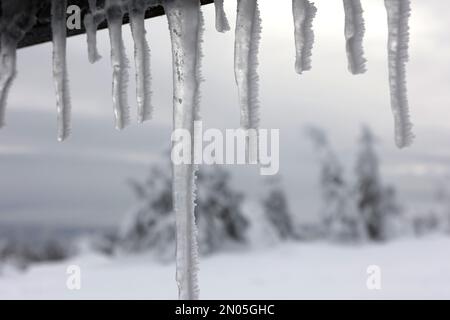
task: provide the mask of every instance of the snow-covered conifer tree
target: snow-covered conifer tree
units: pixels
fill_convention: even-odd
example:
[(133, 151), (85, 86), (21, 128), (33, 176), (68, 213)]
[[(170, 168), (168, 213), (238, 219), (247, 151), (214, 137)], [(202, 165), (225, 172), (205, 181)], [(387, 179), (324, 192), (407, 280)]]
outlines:
[(204, 166), (199, 170), (198, 181), (198, 204), (196, 214), (199, 232), (199, 242), (200, 252), (205, 254), (214, 252), (224, 248), (224, 247), (246, 242), (246, 233), (249, 222), (242, 212), (241, 207), (244, 195), (231, 187), (231, 177), (228, 171), (218, 166)]
[(169, 165), (158, 165), (152, 167), (148, 176), (143, 182), (130, 180), (130, 184), (133, 192), (136, 198), (137, 203), (126, 217), (121, 227), (119, 234), (119, 252), (139, 252), (150, 251), (157, 259), (165, 261), (173, 258), (175, 253), (175, 218), (173, 212), (171, 171)]
[(263, 202), (264, 212), (267, 220), (269, 221), (276, 231), (280, 239), (288, 239), (294, 237), (294, 229), (291, 210), (290, 210), (287, 197), (282, 186), (279, 178), (268, 178), (266, 185), (266, 193)]
[(320, 165), (320, 183), (322, 203), (322, 210), (321, 219), (325, 229), (326, 236), (332, 239), (343, 240), (354, 240), (362, 236), (361, 227), (361, 219), (357, 216), (352, 199), (351, 191), (345, 179), (343, 167), (330, 144), (324, 130), (314, 127), (307, 128), (307, 134), (314, 144), (317, 151)]
[[(164, 261), (173, 258), (175, 246), (175, 217), (172, 202), (172, 194), (171, 171), (169, 165), (158, 164), (153, 165), (147, 178), (143, 182), (131, 180), (130, 184), (137, 201), (136, 205), (127, 216), (121, 228), (119, 238), (119, 252), (139, 252), (150, 251), (156, 258)], [(231, 185), (231, 177), (228, 171), (217, 166), (210, 167), (202, 166), (197, 179), (198, 191), (198, 197), (195, 215), (198, 222), (199, 249), (201, 254), (210, 254), (234, 246), (245, 243), (248, 224), (247, 218), (243, 215), (241, 207), (244, 198), (243, 194), (233, 189)]]
[(400, 210), (395, 198), (395, 189), (392, 187), (387, 187), (382, 184), (380, 176), (379, 160), (374, 147), (375, 142), (375, 138), (370, 128), (364, 126), (361, 133), (359, 149), (356, 166), (356, 176), (357, 180), (356, 189), (358, 210), (364, 221), (367, 236), (370, 240), (379, 241), (384, 241), (390, 237), (392, 230), (390, 230), (389, 221), (392, 217), (399, 214)]

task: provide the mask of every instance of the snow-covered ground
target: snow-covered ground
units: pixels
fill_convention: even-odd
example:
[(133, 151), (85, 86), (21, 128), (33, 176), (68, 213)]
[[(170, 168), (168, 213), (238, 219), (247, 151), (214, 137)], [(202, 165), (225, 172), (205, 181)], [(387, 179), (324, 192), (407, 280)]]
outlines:
[[(450, 299), (450, 238), (435, 237), (416, 240), (401, 240), (385, 245), (345, 246), (322, 243), (303, 244), (289, 243), (269, 248), (223, 254), (201, 259), (200, 276), (201, 298), (208, 299), (353, 299), (395, 299), (399, 298), (412, 299)], [(123, 257), (112, 260), (92, 255), (84, 255), (70, 261), (59, 264), (35, 266), (23, 274), (7, 272), (0, 276), (0, 299), (48, 299), (52, 298), (63, 299), (177, 299), (177, 292), (173, 264), (162, 265), (154, 263), (147, 256)], [(81, 290), (70, 291), (66, 286), (66, 267), (74, 264), (81, 267)], [(368, 276), (367, 267), (371, 265), (378, 265), (381, 269), (381, 290), (368, 290), (366, 284)]]

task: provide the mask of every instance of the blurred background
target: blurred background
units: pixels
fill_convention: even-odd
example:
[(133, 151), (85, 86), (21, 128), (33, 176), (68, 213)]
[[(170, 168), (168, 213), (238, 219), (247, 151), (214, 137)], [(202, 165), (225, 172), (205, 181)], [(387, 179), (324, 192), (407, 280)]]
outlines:
[[(448, 11), (450, 4), (439, 0), (412, 1), (410, 61), (408, 65), (408, 82), (411, 113), (416, 139), (411, 149), (399, 150), (394, 145), (393, 119), (389, 101), (387, 66), (387, 24), (383, 1), (362, 1), (366, 25), (365, 48), (369, 71), (361, 76), (351, 76), (347, 70), (344, 36), (344, 13), (341, 1), (315, 0), (318, 11), (314, 24), (313, 70), (300, 76), (294, 70), (295, 55), (291, 2), (260, 0), (263, 29), (259, 57), (261, 128), (280, 129), (280, 174), (270, 178), (260, 177), (258, 168), (237, 166), (201, 167), (197, 216), (202, 260), (200, 278), (205, 298), (450, 298), (450, 125), (449, 121), (450, 51)], [(0, 134), (0, 298), (102, 298), (177, 298), (174, 277), (174, 219), (171, 208), (169, 147), (172, 121), (172, 74), (170, 40), (165, 16), (146, 21), (152, 61), (154, 119), (142, 125), (135, 121), (121, 133), (114, 129), (111, 95), (111, 74), (108, 32), (104, 30), (98, 33), (98, 46), (103, 59), (91, 66), (88, 61), (85, 35), (70, 38), (68, 42), (68, 61), (73, 109), (72, 137), (62, 144), (56, 141), (56, 112), (51, 63), (51, 43), (18, 50), (18, 74), (9, 96), (5, 127)], [(239, 114), (233, 68), (234, 28), (236, 1), (230, 0), (224, 4), (233, 31), (223, 34), (214, 31), (214, 5), (204, 6), (205, 26), (201, 114), (205, 128), (238, 128)], [(65, 287), (65, 267), (73, 263), (82, 265), (85, 276), (81, 292), (72, 292)], [(380, 292), (370, 292), (366, 287), (366, 267), (372, 264), (379, 265), (385, 272), (386, 284)], [(133, 43), (128, 25), (123, 27), (126, 46), (132, 67)], [(133, 111), (135, 93), (134, 72), (130, 69), (129, 101)]]

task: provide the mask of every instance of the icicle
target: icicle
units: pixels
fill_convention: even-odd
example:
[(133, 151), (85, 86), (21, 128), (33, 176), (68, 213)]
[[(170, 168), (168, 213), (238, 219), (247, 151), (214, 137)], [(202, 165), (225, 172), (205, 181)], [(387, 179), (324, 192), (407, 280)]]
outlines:
[[(257, 72), (259, 43), (261, 35), (261, 21), (258, 7), (257, 0), (238, 0), (237, 9), (237, 17), (235, 35), (235, 51), (234, 62), (235, 76), (238, 89), (241, 118), (241, 127), (244, 129), (253, 129), (258, 130), (259, 122), (258, 82), (259, 80)], [(247, 144), (247, 150), (251, 152), (257, 151), (257, 146)], [(251, 139), (250, 142), (257, 143), (257, 139)], [(249, 154), (249, 158), (253, 158), (254, 155)]]
[(98, 26), (105, 18), (103, 13), (97, 10), (96, 0), (89, 0), (89, 13), (86, 14), (84, 18), (84, 23), (86, 31), (87, 38), (88, 52), (88, 58), (90, 63), (94, 63), (101, 59), (101, 55), (98, 53), (97, 44), (97, 30)]
[(151, 85), (150, 62), (150, 49), (145, 36), (146, 34), (144, 19), (145, 19), (146, 1), (144, 0), (131, 0), (129, 12), (131, 29), (134, 41), (134, 48), (136, 72), (136, 77), (138, 113), (138, 122), (141, 123), (147, 120), (151, 119), (152, 114), (151, 97)]
[(122, 36), (122, 28), (123, 12), (121, 0), (106, 0), (105, 9), (108, 25), (111, 47), (111, 61), (113, 69), (113, 107), (115, 116), (116, 126), (117, 129), (122, 129), (129, 123), (129, 108), (127, 98), (128, 74), (129, 61), (126, 55), (125, 48)]
[(230, 28), (229, 23), (224, 10), (224, 0), (216, 0), (214, 1), (215, 9), (215, 26), (217, 31), (220, 32), (226, 32), (230, 30)]
[[(194, 133), (194, 121), (199, 118), (199, 98), (201, 44), (203, 25), (203, 19), (200, 10), (200, 2), (196, 0), (164, 0), (163, 4), (167, 17), (171, 36), (173, 64), (174, 108), (174, 130), (187, 129), (191, 134), (191, 145), (195, 144)], [(174, 208), (176, 215), (177, 241), (177, 275), (176, 275), (180, 299), (198, 299), (199, 292), (197, 283), (198, 259), (197, 234), (194, 215), (195, 205), (195, 179), (196, 167), (192, 164), (174, 164), (173, 171), (173, 182)], [(194, 148), (191, 148), (190, 163), (193, 163), (194, 157), (193, 152)]]
[(292, 7), (294, 20), (295, 32), (296, 59), (295, 68), (297, 73), (301, 74), (305, 71), (311, 70), (311, 62), (312, 50), (314, 42), (313, 20), (314, 20), (317, 10), (314, 4), (307, 0), (292, 0)]
[(408, 22), (410, 14), (410, 0), (385, 0), (386, 11), (387, 9), (389, 34), (388, 45), (389, 77), (391, 96), (391, 103), (395, 121), (395, 137), (396, 143), (399, 148), (410, 146), (414, 138), (412, 131), (412, 125), (410, 121), (406, 82), (406, 64), (409, 58), (408, 54), (409, 36), (409, 29)]
[(17, 45), (29, 30), (33, 27), (36, 22), (36, 12), (38, 8), (37, 2), (29, 1), (1, 0), (2, 15), (0, 41), (0, 128), (4, 126), (5, 122), (5, 116), (8, 93), (16, 75), (16, 63), (17, 57), (16, 53)]
[(1, 58), (0, 67), (0, 127), (3, 127), (5, 124), (5, 113), (8, 95), (10, 89), (14, 79), (16, 75), (16, 50), (17, 42), (7, 37), (2, 35), (1, 43), (0, 60)]
[(345, 15), (345, 29), (346, 49), (348, 60), (348, 69), (353, 74), (361, 74), (366, 72), (366, 60), (364, 57), (363, 41), (365, 30), (363, 15), (363, 11), (360, 0), (343, 0)]
[(52, 0), (51, 13), (52, 20), (51, 21), (53, 37), (53, 75), (55, 84), (57, 107), (58, 141), (63, 141), (70, 135), (70, 118), (71, 104), (68, 83), (66, 57), (66, 16), (67, 0)]

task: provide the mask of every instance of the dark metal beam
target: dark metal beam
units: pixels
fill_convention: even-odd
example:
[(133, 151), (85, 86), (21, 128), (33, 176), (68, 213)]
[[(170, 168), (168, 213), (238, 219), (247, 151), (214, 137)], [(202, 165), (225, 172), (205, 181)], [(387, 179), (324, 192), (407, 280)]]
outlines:
[[(48, 0), (44, 2), (38, 13), (38, 22), (19, 44), (17, 48), (22, 48), (51, 41), (52, 38), (50, 12), (50, 4)], [(82, 11), (82, 16), (81, 14), (82, 22), (84, 16), (88, 11), (89, 6), (87, 0), (69, 0), (68, 5), (78, 5)], [(160, 6), (155, 6), (147, 9), (145, 17), (148, 18), (164, 15), (164, 9)], [(67, 37), (83, 34), (85, 33), (85, 29), (83, 23), (82, 24), (81, 29), (67, 30)], [(105, 20), (99, 25), (98, 30), (107, 28), (107, 24)], [(209, 4), (214, 2), (214, 0), (200, 0), (201, 4), (204, 5)], [(125, 24), (129, 23), (129, 18), (127, 13), (124, 17), (123, 23)], [(97, 1), (99, 6), (103, 6), (104, 0)]]

